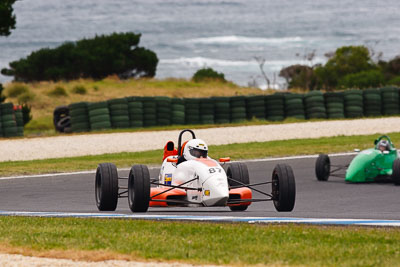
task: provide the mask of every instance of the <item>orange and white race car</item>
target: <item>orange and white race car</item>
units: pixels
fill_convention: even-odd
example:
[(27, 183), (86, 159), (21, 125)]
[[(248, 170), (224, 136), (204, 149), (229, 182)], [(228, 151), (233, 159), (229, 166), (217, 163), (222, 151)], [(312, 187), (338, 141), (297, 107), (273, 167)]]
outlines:
[[(111, 163), (103, 163), (98, 166), (95, 178), (95, 194), (97, 207), (101, 211), (115, 211), (119, 198), (127, 197), (131, 212), (146, 212), (149, 207), (194, 206), (204, 206), (208, 207), (221, 206), (227, 206), (233, 211), (245, 211), (252, 202), (267, 201), (273, 201), (276, 211), (292, 211), (295, 203), (296, 192), (294, 175), (290, 166), (285, 164), (277, 164), (272, 173), (272, 180), (251, 185), (247, 166), (243, 163), (237, 162), (228, 163), (230, 158), (220, 158), (218, 162), (208, 156), (208, 147), (203, 140), (197, 139), (193, 131), (186, 129), (179, 134), (177, 150), (172, 141), (168, 141), (164, 149), (163, 161), (158, 178), (150, 179), (148, 167), (144, 165), (133, 165), (128, 177), (118, 177), (117, 167)], [(272, 191), (267, 193), (255, 188), (267, 184), (272, 184)], [(182, 144), (182, 137), (185, 132), (190, 133), (192, 138)], [(119, 186), (119, 179), (128, 181), (128, 186)], [(253, 198), (253, 191), (260, 193), (264, 198)]]

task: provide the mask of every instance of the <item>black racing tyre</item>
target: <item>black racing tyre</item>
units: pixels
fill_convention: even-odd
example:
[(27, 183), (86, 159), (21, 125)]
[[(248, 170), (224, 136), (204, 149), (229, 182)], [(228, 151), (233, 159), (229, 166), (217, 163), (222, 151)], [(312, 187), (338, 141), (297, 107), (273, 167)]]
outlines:
[(128, 199), (129, 207), (132, 212), (145, 212), (148, 210), (150, 198), (150, 177), (148, 168), (144, 165), (134, 165), (131, 169), (129, 174), (128, 183)]
[(315, 170), (316, 176), (319, 181), (327, 181), (329, 177), (330, 173), (330, 159), (328, 155), (324, 154), (319, 154), (318, 158), (317, 158), (315, 166)]
[[(228, 182), (229, 186), (244, 186), (249, 184), (250, 183), (248, 169), (246, 164), (238, 162), (233, 162), (235, 163), (230, 163), (227, 168), (226, 173), (228, 178)], [(243, 211), (247, 209), (249, 205), (240, 205), (238, 206), (229, 206), (230, 210), (233, 211)]]
[(395, 185), (400, 185), (400, 160), (398, 157), (393, 163), (392, 171), (392, 175), (391, 177)]
[(118, 201), (118, 176), (117, 169), (115, 165), (111, 163), (103, 163), (98, 165), (96, 172), (95, 179), (95, 191), (96, 205), (100, 211), (113, 211), (116, 209)]
[(58, 121), (56, 125), (56, 129), (60, 132), (65, 132), (65, 128), (70, 128), (72, 123), (71, 122), (71, 118), (68, 116), (67, 116), (63, 118)]
[(232, 162), (234, 163), (230, 163), (227, 167), (226, 172), (228, 178), (228, 182), (229, 186), (236, 186), (243, 185), (243, 184), (247, 185), (250, 183), (248, 169), (246, 164), (239, 162)]
[(272, 197), (274, 205), (277, 211), (282, 212), (288, 212), (293, 210), (295, 204), (296, 194), (296, 190), (294, 174), (292, 169), (289, 165), (285, 164), (277, 164), (274, 169), (272, 175)]

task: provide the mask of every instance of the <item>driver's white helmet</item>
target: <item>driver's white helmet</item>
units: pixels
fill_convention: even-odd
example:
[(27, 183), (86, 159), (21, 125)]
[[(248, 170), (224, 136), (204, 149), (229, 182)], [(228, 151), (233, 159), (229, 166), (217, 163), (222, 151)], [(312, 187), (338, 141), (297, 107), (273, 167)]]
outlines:
[(185, 146), (184, 148), (183, 155), (186, 160), (192, 160), (198, 158), (207, 158), (208, 151), (208, 147), (206, 143), (203, 140), (199, 139), (193, 139), (189, 141), (188, 141)]

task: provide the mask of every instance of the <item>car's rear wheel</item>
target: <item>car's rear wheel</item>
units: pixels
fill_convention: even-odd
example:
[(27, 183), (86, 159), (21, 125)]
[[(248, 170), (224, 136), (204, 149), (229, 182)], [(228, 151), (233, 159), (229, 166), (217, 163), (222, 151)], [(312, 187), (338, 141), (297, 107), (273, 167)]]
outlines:
[(118, 176), (117, 169), (115, 165), (111, 163), (103, 163), (98, 166), (96, 171), (95, 182), (95, 189), (96, 205), (100, 211), (113, 211), (116, 209), (118, 201)]
[(319, 181), (327, 181), (329, 177), (330, 173), (330, 159), (328, 155), (324, 154), (320, 154), (316, 160), (315, 169), (316, 176)]
[(128, 183), (128, 199), (129, 207), (132, 212), (145, 212), (148, 210), (150, 198), (150, 177), (148, 168), (144, 165), (134, 165), (131, 169), (129, 174)]
[(392, 176), (391, 176), (393, 181), (395, 185), (400, 185), (400, 160), (398, 157), (393, 163), (392, 172)]
[[(239, 162), (233, 162), (228, 165), (226, 172), (228, 178), (228, 182), (229, 186), (244, 186), (249, 184), (250, 183), (248, 169), (246, 164)], [(247, 209), (249, 205), (238, 205), (236, 206), (229, 206), (230, 210), (235, 211), (243, 211)]]
[(296, 191), (295, 180), (292, 168), (286, 164), (279, 164), (275, 166), (272, 175), (272, 197), (274, 205), (277, 211), (281, 212), (292, 211), (295, 205)]

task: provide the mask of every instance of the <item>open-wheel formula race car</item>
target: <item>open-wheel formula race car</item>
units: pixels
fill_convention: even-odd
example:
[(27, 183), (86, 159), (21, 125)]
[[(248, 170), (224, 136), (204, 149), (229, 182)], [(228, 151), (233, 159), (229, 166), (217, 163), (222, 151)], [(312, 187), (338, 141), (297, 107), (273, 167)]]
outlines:
[[(133, 165), (127, 177), (118, 177), (117, 167), (111, 163), (103, 163), (98, 165), (95, 177), (95, 195), (97, 207), (101, 211), (115, 211), (119, 198), (128, 198), (129, 209), (133, 212), (146, 212), (149, 207), (171, 207), (204, 206), (208, 207), (227, 206), (233, 211), (245, 211), (252, 202), (273, 201), (276, 211), (292, 211), (294, 207), (296, 192), (294, 175), (290, 166), (285, 164), (277, 164), (272, 173), (272, 180), (251, 184), (247, 167), (244, 163), (236, 162), (228, 163), (230, 158), (220, 158), (218, 162), (208, 157), (208, 148), (203, 140), (197, 139), (193, 131), (186, 129), (179, 134), (177, 150), (171, 140), (164, 146), (164, 157), (158, 178), (150, 179), (148, 167), (144, 165)], [(268, 192), (261, 191), (259, 186), (268, 185), (269, 183), (273, 188)], [(182, 144), (182, 137), (184, 133), (190, 133), (192, 138)], [(253, 198), (253, 192), (257, 192), (260, 198)], [(122, 186), (118, 184), (127, 181), (127, 186)]]
[[(393, 182), (398, 186), (400, 183), (400, 160), (396, 149), (388, 136), (383, 135), (374, 141), (375, 147), (361, 151), (355, 156), (349, 164), (345, 165), (332, 165), (329, 156), (325, 154), (320, 154), (316, 160), (315, 169), (316, 176), (319, 181), (327, 181), (330, 176), (345, 178), (346, 182), (354, 183), (373, 182)], [(346, 169), (345, 173), (342, 172)]]

